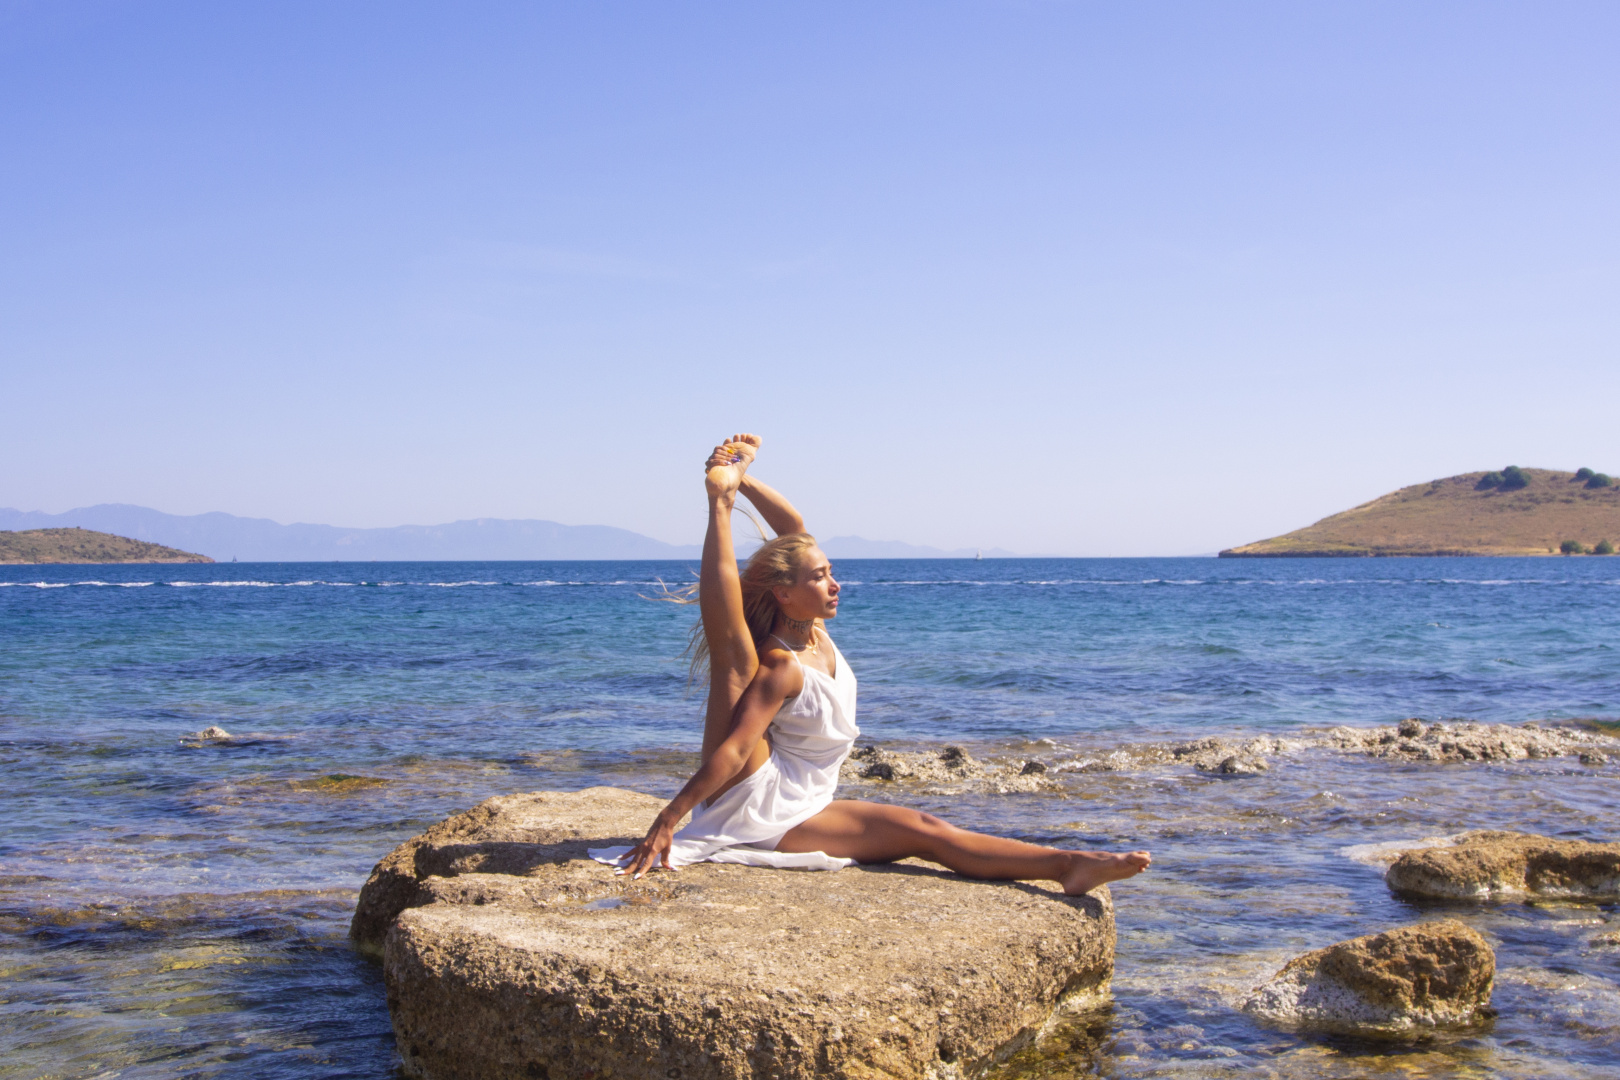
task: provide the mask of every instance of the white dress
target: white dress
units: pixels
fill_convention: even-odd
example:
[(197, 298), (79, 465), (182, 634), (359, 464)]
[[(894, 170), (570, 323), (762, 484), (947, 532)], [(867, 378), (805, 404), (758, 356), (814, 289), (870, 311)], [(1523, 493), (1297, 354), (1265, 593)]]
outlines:
[[(776, 852), (776, 845), (786, 833), (826, 808), (834, 798), (839, 771), (860, 732), (856, 724), (856, 678), (834, 644), (834, 676), (800, 663), (803, 679), (802, 692), (784, 702), (768, 728), (771, 750), (768, 760), (754, 773), (719, 796), (711, 805), (698, 807), (686, 827), (676, 833), (668, 861), (674, 867), (707, 861), (787, 868), (838, 870), (853, 864), (855, 860), (829, 856), (822, 852), (796, 853)], [(590, 849), (589, 854), (598, 861), (617, 865), (631, 848)]]

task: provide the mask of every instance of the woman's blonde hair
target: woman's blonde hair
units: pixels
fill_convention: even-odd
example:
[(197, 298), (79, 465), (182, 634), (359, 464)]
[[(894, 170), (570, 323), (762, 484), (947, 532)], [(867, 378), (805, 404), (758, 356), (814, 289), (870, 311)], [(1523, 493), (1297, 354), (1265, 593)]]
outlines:
[[(817, 544), (812, 534), (800, 532), (784, 534), (767, 541), (752, 554), (740, 572), (740, 581), (744, 614), (756, 651), (769, 635), (780, 609), (773, 589), (795, 584), (806, 552)], [(701, 618), (694, 623), (685, 654), (690, 658), (689, 683), (706, 684), (709, 673), (709, 648)], [(699, 583), (678, 590), (666, 589), (655, 599), (684, 604), (699, 602)]]

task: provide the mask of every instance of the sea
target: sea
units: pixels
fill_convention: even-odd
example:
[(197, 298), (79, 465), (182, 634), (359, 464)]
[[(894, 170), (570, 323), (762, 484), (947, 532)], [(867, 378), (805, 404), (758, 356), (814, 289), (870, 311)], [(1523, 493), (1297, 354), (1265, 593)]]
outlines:
[[(1263, 776), (1221, 777), (1128, 751), (1215, 735), (1235, 739), (1421, 719), (1557, 723), (1612, 731), (1620, 717), (1620, 559), (1590, 558), (870, 560), (837, 563), (843, 604), (830, 629), (859, 678), (862, 741), (902, 751), (960, 746), (982, 761), (1042, 760), (1054, 784), (1034, 794), (866, 784), (860, 794), (924, 808), (965, 826), (1064, 847), (1153, 850), (1151, 871), (1114, 887), (1119, 943), (1112, 1001), (995, 1069), (998, 1077), (1614, 1077), (1620, 1074), (1620, 951), (1593, 940), (1620, 927), (1616, 904), (1417, 904), (1392, 897), (1369, 850), (1483, 827), (1568, 837), (1620, 841), (1620, 764), (1582, 765), (1576, 758), (1448, 765), (1389, 761), (1316, 747), (1274, 756)], [(0, 733), (5, 829), (0, 835), (0, 1078), (390, 1078), (398, 1075), (380, 967), (351, 950), (345, 935), (360, 884), (390, 848), (442, 818), (498, 794), (607, 784), (672, 795), (696, 763), (702, 708), (681, 656), (695, 610), (648, 598), (695, 575), (685, 562), (342, 563), (0, 567)], [(1395, 1042), (1304, 1035), (1263, 1026), (1237, 1008), (1244, 994), (1300, 951), (1444, 914), (1482, 931), (1497, 949), (1496, 1020), (1469, 1030)], [(185, 737), (213, 725), (239, 738), (209, 745)]]

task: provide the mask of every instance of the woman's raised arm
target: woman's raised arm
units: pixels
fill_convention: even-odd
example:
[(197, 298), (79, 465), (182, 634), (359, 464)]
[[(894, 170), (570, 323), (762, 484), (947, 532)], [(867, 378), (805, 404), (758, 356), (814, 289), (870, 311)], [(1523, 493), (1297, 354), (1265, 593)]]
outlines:
[(806, 531), (804, 520), (793, 505), (782, 495), (774, 489), (749, 475), (745, 474), (739, 489), (778, 536)]
[(697, 806), (737, 776), (786, 699), (802, 691), (804, 678), (800, 666), (782, 650), (773, 650), (762, 656), (756, 675), (737, 703), (731, 733), (710, 755), (674, 799), (658, 815), (645, 838), (624, 857), (628, 860), (620, 871), (637, 877), (660, 864), (671, 870), (668, 859), (677, 823)]

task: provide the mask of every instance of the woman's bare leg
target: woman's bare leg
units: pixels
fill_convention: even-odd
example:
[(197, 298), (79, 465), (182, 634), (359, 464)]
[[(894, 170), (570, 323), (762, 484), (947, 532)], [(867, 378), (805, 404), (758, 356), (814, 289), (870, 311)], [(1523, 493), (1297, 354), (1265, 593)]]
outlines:
[(744, 612), (740, 581), (730, 522), (738, 491), (761, 441), (753, 435), (737, 434), (726, 443), (740, 461), (709, 467), (704, 478), (710, 512), (700, 563), (699, 600), (700, 614), (710, 657), (710, 679), (701, 756), (704, 761), (729, 736), (733, 713), (739, 698), (753, 678), (759, 664)]
[(821, 852), (866, 863), (884, 863), (912, 856), (927, 859), (969, 877), (998, 880), (1050, 880), (1060, 882), (1066, 894), (1077, 895), (1105, 883), (1133, 876), (1150, 866), (1151, 856), (1145, 851), (1122, 853), (1068, 851), (962, 830), (934, 816), (904, 807), (840, 799), (810, 820), (788, 832), (776, 848), (784, 852)]

